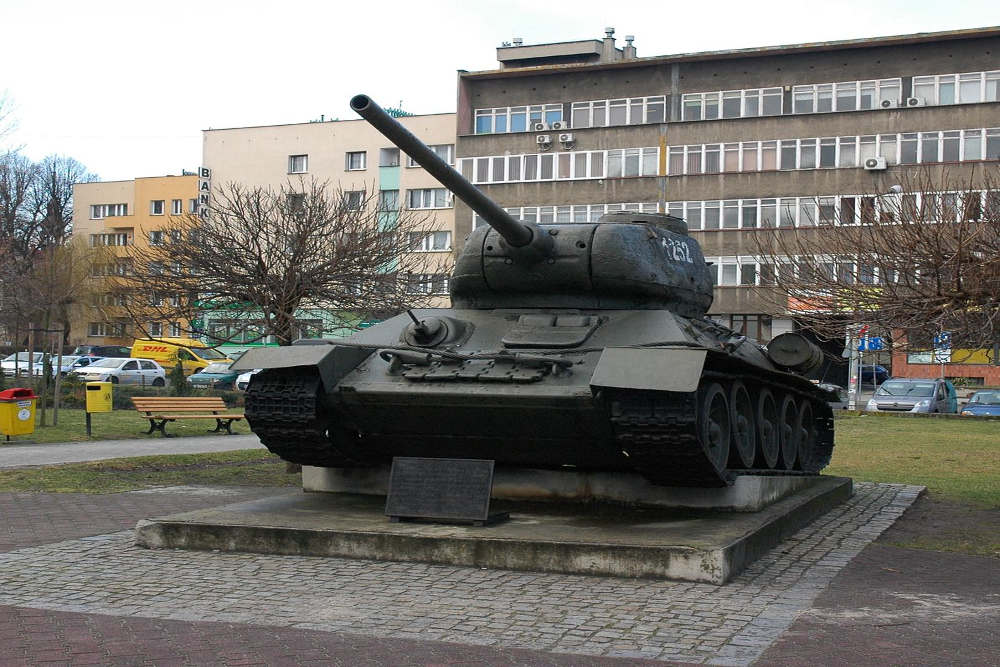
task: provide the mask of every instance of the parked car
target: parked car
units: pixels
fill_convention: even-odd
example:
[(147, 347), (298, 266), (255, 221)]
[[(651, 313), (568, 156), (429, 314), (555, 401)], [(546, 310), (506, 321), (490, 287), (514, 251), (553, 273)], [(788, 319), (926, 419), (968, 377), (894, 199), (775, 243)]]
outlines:
[(73, 350), (72, 355), (99, 357), (117, 357), (115, 358), (129, 357), (131, 353), (131, 348), (127, 346), (111, 345), (79, 345)]
[(962, 409), (960, 414), (966, 416), (1000, 416), (1000, 390), (979, 390), (972, 394), (967, 403)]
[(861, 380), (862, 384), (880, 384), (889, 378), (891, 374), (886, 368), (880, 365), (862, 365), (861, 370)]
[(254, 374), (259, 373), (261, 369), (254, 369), (243, 373), (238, 376), (235, 383), (237, 389), (241, 391), (246, 391), (249, 385), (251, 378)]
[(172, 368), (180, 361), (186, 374), (198, 372), (214, 362), (232, 363), (230, 359), (220, 352), (195, 339), (185, 338), (162, 338), (158, 339), (136, 339), (133, 343), (131, 357), (154, 359), (164, 366)]
[(957, 393), (951, 381), (941, 379), (890, 378), (881, 384), (867, 405), (867, 410), (876, 411), (926, 413), (957, 413)]
[(101, 359), (74, 371), (81, 381), (109, 381), (116, 384), (131, 384), (155, 386), (164, 386), (166, 382), (166, 372), (159, 364), (152, 360), (146, 359), (124, 358), (113, 357)]
[(27, 376), (30, 372), (30, 364), (33, 360), (34, 365), (37, 370), (36, 374), (40, 375), (42, 366), (47, 354), (42, 352), (35, 352), (30, 354), (26, 351), (20, 351), (12, 354), (0, 361), (0, 367), (5, 376), (13, 376), (16, 374), (20, 376)]
[(188, 382), (195, 387), (222, 389), (232, 389), (239, 373), (230, 369), (231, 362), (227, 362), (212, 363), (187, 378)]

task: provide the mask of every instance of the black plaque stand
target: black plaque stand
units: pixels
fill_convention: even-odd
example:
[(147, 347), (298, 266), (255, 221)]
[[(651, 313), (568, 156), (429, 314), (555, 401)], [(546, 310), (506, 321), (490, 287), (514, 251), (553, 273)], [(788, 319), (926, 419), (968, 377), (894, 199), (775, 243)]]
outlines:
[(408, 519), (420, 519), (441, 522), (469, 522), (476, 526), (483, 526), (507, 520), (510, 514), (505, 512), (489, 514), (489, 506), (494, 468), (494, 460), (403, 457), (394, 457), (391, 470), (385, 512), (392, 522)]

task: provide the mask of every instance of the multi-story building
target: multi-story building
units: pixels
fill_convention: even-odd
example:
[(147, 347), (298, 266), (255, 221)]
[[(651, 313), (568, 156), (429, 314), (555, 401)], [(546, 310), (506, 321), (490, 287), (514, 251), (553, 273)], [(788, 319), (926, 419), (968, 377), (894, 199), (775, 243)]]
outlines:
[[(212, 190), (231, 183), (278, 188), (287, 185), (294, 187), (312, 180), (339, 188), (349, 195), (356, 192), (358, 201), (366, 199), (363, 193), (378, 192), (377, 203), (391, 215), (393, 209), (409, 209), (427, 217), (428, 234), (412, 239), (413, 252), (431, 253), (427, 264), (429, 273), (411, 277), (410, 283), (415, 291), (440, 296), (434, 300), (439, 306), (448, 303), (448, 271), (454, 244), (454, 211), (451, 193), (362, 119), (206, 130), (203, 134), (203, 164), (209, 171)], [(399, 122), (450, 163), (454, 164), (455, 114), (399, 116)], [(338, 335), (344, 332), (330, 326), (321, 311), (296, 315), (310, 328), (308, 335)], [(205, 327), (225, 336), (228, 324), (223, 313), (206, 313)]]
[[(637, 58), (632, 36), (618, 49), (611, 28), (604, 39), (524, 46), (518, 39), (497, 49), (498, 70), (459, 73), (456, 148), (460, 171), (514, 215), (541, 222), (585, 222), (614, 209), (663, 210), (684, 218), (712, 266), (717, 286), (710, 316), (763, 341), (795, 327), (794, 308), (778, 312), (760, 296), (771, 267), (760, 265), (748, 230), (816, 225), (816, 220), (862, 221), (874, 193), (885, 193), (907, 173), (927, 164), (948, 164), (953, 177), (964, 180), (982, 172), (981, 164), (1000, 159), (1000, 27), (879, 38)], [(456, 236), (462, 239), (477, 221), (468, 206), (456, 203)], [(972, 370), (952, 369), (949, 375), (968, 375)]]
[[(123, 298), (105, 289), (109, 277), (128, 275), (128, 265), (124, 256), (126, 246), (163, 243), (164, 228), (170, 225), (172, 218), (195, 212), (198, 202), (198, 179), (196, 174), (186, 172), (179, 176), (144, 177), (123, 181), (81, 183), (74, 186), (73, 232), (76, 237), (86, 239), (90, 247), (103, 251), (93, 265), (90, 279), (93, 283), (86, 303), (81, 304), (71, 325), (71, 344), (116, 345), (129, 345), (138, 333), (119, 298)], [(144, 331), (155, 336), (179, 336), (187, 323), (154, 320), (143, 324)]]

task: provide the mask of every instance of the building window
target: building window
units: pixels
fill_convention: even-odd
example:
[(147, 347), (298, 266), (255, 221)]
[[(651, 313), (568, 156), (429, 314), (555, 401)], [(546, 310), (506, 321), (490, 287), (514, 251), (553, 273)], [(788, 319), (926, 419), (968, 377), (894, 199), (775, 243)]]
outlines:
[(149, 322), (149, 333), (151, 337), (157, 338), (163, 336), (163, 327), (161, 322)]
[(378, 204), (381, 211), (399, 211), (399, 190), (381, 190), (379, 193), (379, 200)]
[(444, 188), (426, 188), (424, 189), (414, 189), (408, 190), (408, 208), (413, 209), (423, 209), (446, 208), (452, 207), (452, 197), (450, 192)]
[(164, 241), (164, 232), (159, 230), (149, 231), (149, 244), (154, 246), (163, 245)]
[(109, 322), (90, 322), (88, 325), (88, 336), (99, 336), (124, 337), (126, 332), (126, 325), (123, 323)]
[(793, 109), (794, 114), (868, 110), (883, 108), (896, 108), (899, 104), (901, 96), (901, 78), (891, 79), (796, 85), (792, 90)]
[(543, 180), (565, 180), (615, 178), (630, 176), (658, 176), (659, 149), (655, 147), (645, 147), (602, 151), (588, 151), (499, 156), (464, 158), (459, 160), (461, 173), (475, 183), (523, 182)]
[(193, 214), (197, 212), (198, 208), (198, 198), (193, 198), (188, 200), (188, 213)]
[[(428, 147), (444, 161), (450, 165), (454, 164), (454, 144), (444, 144), (442, 145), (429, 145)], [(420, 166), (412, 159), (414, 158), (408, 156), (407, 161), (407, 167), (411, 168)]]
[(151, 200), (150, 205), (150, 215), (164, 215), (164, 200)]
[(409, 274), (406, 278), (406, 292), (413, 294), (447, 294), (449, 287), (449, 274)]
[(367, 161), (366, 159), (367, 153), (364, 151), (346, 152), (345, 165), (346, 170), (350, 171), (365, 170)]
[(400, 152), (398, 148), (382, 148), (379, 152), (379, 167), (398, 167), (400, 163)]
[(365, 190), (356, 190), (354, 191), (344, 191), (344, 205), (346, 209), (352, 211), (361, 209), (363, 205), (365, 197)]
[(988, 71), (957, 74), (947, 74), (913, 77), (913, 97), (923, 104), (930, 105), (942, 105), (1000, 101), (1000, 71)]
[(183, 212), (183, 199), (171, 199), (171, 215), (181, 215)]
[(128, 207), (124, 202), (117, 204), (105, 204), (91, 205), (91, 219), (102, 219), (106, 217), (126, 216)]
[(414, 252), (447, 251), (451, 250), (451, 231), (435, 231), (433, 232), (409, 232), (409, 249)]
[(682, 117), (683, 121), (712, 120), (723, 118), (752, 117), (778, 115), (782, 114), (782, 88), (770, 88), (690, 93), (682, 95)]
[(128, 246), (131, 239), (131, 234), (123, 232), (116, 233), (90, 234), (90, 244), (92, 247), (105, 246)]
[(181, 326), (179, 322), (171, 322), (169, 328), (169, 337), (181, 337)]
[(563, 106), (560, 102), (543, 104), (475, 110), (475, 134), (482, 134), (533, 131), (533, 124), (541, 122), (550, 124), (562, 120)]
[(299, 173), (306, 173), (308, 170), (308, 157), (307, 153), (302, 155), (290, 155), (288, 158), (288, 173), (294, 174)]

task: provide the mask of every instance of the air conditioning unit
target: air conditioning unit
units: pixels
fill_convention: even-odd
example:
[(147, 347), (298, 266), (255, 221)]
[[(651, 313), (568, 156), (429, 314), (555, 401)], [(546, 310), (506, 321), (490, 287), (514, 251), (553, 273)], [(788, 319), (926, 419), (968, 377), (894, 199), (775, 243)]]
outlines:
[(890, 99), (885, 99), (880, 101), (879, 106), (883, 109), (887, 109), (894, 108), (898, 106), (898, 101)]
[(569, 121), (563, 120), (555, 121), (550, 124), (550, 129), (553, 131), (558, 131), (562, 132), (571, 129)]
[(906, 107), (920, 107), (925, 106), (925, 102), (922, 98), (914, 97), (910, 97), (906, 99), (905, 104)]
[(538, 122), (531, 122), (531, 131), (536, 132), (542, 132), (549, 131), (550, 127), (548, 123), (540, 121)]
[(536, 143), (540, 145), (550, 145), (552, 142), (551, 136), (546, 134), (536, 135)]
[(558, 135), (558, 139), (560, 143), (565, 144), (573, 143), (575, 140), (575, 135), (569, 132), (565, 132)]
[(863, 166), (865, 170), (871, 171), (884, 170), (887, 168), (886, 158), (882, 156), (866, 158)]

